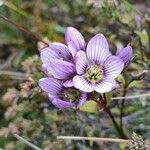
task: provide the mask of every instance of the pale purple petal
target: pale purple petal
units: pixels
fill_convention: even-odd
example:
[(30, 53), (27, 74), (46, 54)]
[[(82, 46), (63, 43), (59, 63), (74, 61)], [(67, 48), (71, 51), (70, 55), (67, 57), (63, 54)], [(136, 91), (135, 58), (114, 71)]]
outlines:
[(51, 73), (55, 78), (60, 79), (67, 79), (71, 77), (75, 72), (75, 68), (74, 64), (71, 63), (66, 61), (56, 59), (52, 59), (51, 58), (50, 63), (47, 69), (48, 69), (49, 73)]
[(71, 78), (70, 80), (66, 80), (63, 84), (64, 87), (73, 87), (74, 86), (73, 81)]
[(86, 68), (87, 68), (89, 63), (88, 62), (87, 56), (86, 55), (84, 51), (79, 51), (79, 53), (78, 51), (75, 59), (76, 65), (76, 70), (79, 75), (83, 74), (84, 72), (85, 74)]
[[(55, 95), (48, 93), (49, 100), (51, 100), (55, 98), (58, 98), (58, 94), (56, 95)], [(59, 92), (59, 94), (60, 94), (60, 93)]]
[(80, 107), (86, 102), (87, 98), (87, 93), (81, 92), (80, 95), (80, 99), (78, 105), (77, 103), (77, 107)]
[(53, 97), (52, 99), (51, 95), (49, 95), (49, 99), (54, 106), (60, 109), (64, 109), (73, 107), (76, 105), (73, 103), (64, 101), (57, 97)]
[(96, 92), (101, 93), (106, 93), (112, 91), (116, 86), (116, 81), (113, 79), (108, 78), (106, 79), (105, 79), (95, 85), (95, 88), (94, 88)]
[(41, 50), (40, 55), (41, 59), (44, 64), (49, 64), (49, 60), (52, 59), (59, 59), (70, 60), (71, 56), (71, 55), (67, 46), (63, 44), (59, 43), (58, 43), (54, 42), (56, 43), (51, 43), (50, 46)]
[(42, 49), (40, 53), (40, 57), (42, 61), (42, 63), (47, 64), (49, 64), (49, 60), (52, 58), (56, 58), (59, 59), (59, 55), (54, 51), (49, 48), (51, 47), (47, 47), (47, 48)]
[(89, 42), (87, 46), (87, 51), (86, 49), (88, 59), (92, 62), (99, 63), (97, 64), (102, 64), (107, 58), (107, 57), (111, 55), (110, 51), (109, 53), (109, 48), (108, 43), (106, 39), (103, 35), (104, 34), (98, 34), (94, 36)]
[(42, 68), (41, 68), (44, 73), (47, 74), (48, 73), (47, 70), (47, 66), (46, 68), (47, 65), (46, 64), (42, 64)]
[(80, 32), (78, 30), (73, 27), (68, 27), (65, 32), (65, 41), (67, 45), (71, 40), (73, 42), (76, 49), (76, 51), (83, 50), (85, 49), (85, 42), (84, 38)]
[(48, 77), (52, 77), (52, 74), (49, 73), (47, 69), (47, 65), (46, 64), (42, 64), (42, 70)]
[(71, 40), (68, 44), (68, 46), (69, 50), (72, 55), (73, 59), (75, 57), (77, 52), (76, 47), (72, 41)]
[(67, 46), (61, 43), (59, 43), (55, 42), (51, 44), (50, 47), (53, 51), (57, 52), (60, 58), (61, 60), (61, 58), (65, 60), (70, 60), (71, 58), (71, 54)]
[(113, 79), (117, 77), (122, 71), (124, 67), (124, 63), (121, 59), (116, 56), (111, 56), (108, 58), (107, 59), (104, 63), (103, 66), (104, 72), (104, 76), (109, 78), (113, 78)]
[(131, 60), (133, 55), (133, 51), (131, 46), (129, 45), (126, 46), (126, 47), (119, 50), (117, 50), (116, 55), (117, 56), (123, 60), (126, 66), (127, 65), (129, 64)]
[(73, 78), (73, 80), (74, 86), (78, 89), (84, 92), (91, 92), (95, 89), (93, 89), (93, 84), (92, 84), (85, 79), (85, 77), (77, 75)]
[(138, 30), (141, 30), (142, 18), (140, 15), (136, 15), (135, 17), (136, 25)]
[(52, 78), (43, 78), (39, 80), (39, 84), (40, 88), (46, 92), (51, 94), (54, 95), (59, 94), (63, 89), (62, 82), (56, 79)]

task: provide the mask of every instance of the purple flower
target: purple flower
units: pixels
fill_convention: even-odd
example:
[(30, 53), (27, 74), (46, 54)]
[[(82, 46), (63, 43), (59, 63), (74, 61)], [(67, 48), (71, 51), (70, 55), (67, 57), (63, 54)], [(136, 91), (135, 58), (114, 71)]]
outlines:
[(63, 86), (63, 82), (57, 79), (53, 78), (43, 78), (39, 80), (39, 85), (41, 88), (43, 90), (48, 93), (49, 100), (50, 100), (52, 104), (60, 109), (75, 107), (79, 107), (83, 105), (85, 102), (87, 98), (87, 94), (83, 92), (80, 92), (79, 90), (72, 87), (71, 88), (67, 88)]
[(141, 27), (142, 19), (140, 15), (136, 15), (135, 18), (136, 25), (138, 30), (141, 30)]
[(127, 46), (121, 49), (118, 49), (116, 53), (116, 57), (117, 56), (124, 61), (125, 65), (128, 65), (129, 64), (131, 60), (133, 55), (133, 51), (131, 46), (128, 44)]
[(55, 42), (53, 43), (52, 43), (48, 46), (50, 47), (47, 47), (41, 50), (40, 55), (43, 65), (44, 63), (48, 68), (49, 66), (51, 58), (52, 59), (60, 59), (66, 61), (70, 61), (72, 58), (71, 54), (67, 46), (63, 44)]
[(79, 50), (84, 50), (85, 48), (85, 42), (83, 37), (80, 32), (76, 29), (72, 27), (68, 27), (66, 30), (65, 35), (65, 40), (66, 46), (65, 44), (57, 43), (51, 43), (50, 46), (42, 50), (40, 55), (43, 65), (43, 69), (46, 74), (52, 74), (55, 78), (63, 80), (65, 80), (67, 81), (63, 84), (66, 86), (74, 86), (70, 84), (73, 82), (71, 80), (75, 74), (76, 70), (75, 71), (74, 58)]
[(68, 45), (70, 51), (73, 57), (75, 57), (75, 54), (76, 56), (77, 51), (81, 50), (85, 50), (86, 43), (85, 42), (84, 38), (80, 32), (76, 29), (73, 27), (68, 27), (65, 32), (65, 41), (66, 45)]
[(82, 91), (86, 92), (90, 92), (95, 91), (99, 93), (103, 93), (111, 91), (115, 86), (116, 88), (116, 81), (114, 80), (122, 71), (124, 67), (124, 63), (120, 58), (116, 56), (112, 56), (110, 52), (109, 53), (109, 48), (108, 43), (105, 37), (101, 34), (98, 34), (92, 38), (87, 45), (86, 52), (82, 51), (78, 51), (76, 55), (75, 62), (77, 75), (73, 79), (74, 86)]

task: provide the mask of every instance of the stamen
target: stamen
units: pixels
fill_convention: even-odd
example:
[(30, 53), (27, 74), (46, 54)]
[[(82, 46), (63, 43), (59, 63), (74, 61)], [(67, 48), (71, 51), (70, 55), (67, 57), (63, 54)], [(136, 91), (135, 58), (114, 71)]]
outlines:
[(79, 90), (78, 90), (74, 88), (67, 88), (66, 90), (65, 88), (63, 95), (63, 99), (66, 101), (73, 102), (77, 102), (79, 100), (80, 96), (80, 94)]
[(87, 70), (85, 74), (85, 76), (87, 79), (89, 81), (93, 83), (95, 83), (103, 79), (103, 71), (101, 66), (95, 65), (91, 65)]

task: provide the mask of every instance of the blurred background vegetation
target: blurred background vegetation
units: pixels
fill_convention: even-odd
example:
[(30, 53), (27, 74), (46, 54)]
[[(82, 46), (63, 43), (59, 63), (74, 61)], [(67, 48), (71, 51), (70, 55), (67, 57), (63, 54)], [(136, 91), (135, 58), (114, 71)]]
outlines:
[[(10, 24), (0, 18), (0, 148), (7, 150), (20, 150), (31, 149), (13, 137), (15, 132), (25, 138), (32, 143), (45, 150), (73, 150), (77, 149), (82, 150), (100, 149), (105, 150), (123, 150), (126, 146), (122, 144), (103, 143), (82, 141), (60, 141), (56, 140), (56, 135), (94, 136), (99, 137), (116, 137), (118, 136), (112, 124), (107, 115), (103, 112), (99, 112), (95, 114), (71, 110), (66, 110), (60, 111), (53, 107), (49, 102), (46, 95), (40, 89), (37, 84), (38, 80), (43, 76), (39, 54), (42, 44), (29, 36), (21, 32)], [(103, 33), (107, 38), (109, 42), (111, 51), (115, 53), (116, 49), (125, 46), (129, 43), (133, 46), (134, 52), (134, 58), (131, 65), (126, 72), (127, 78), (145, 69), (150, 70), (150, 49), (149, 45), (150, 41), (150, 20), (149, 16), (150, 10), (150, 1), (148, 0), (88, 0), (57, 0), (0, 0), (0, 13), (34, 33), (49, 43), (53, 41), (64, 42), (64, 31), (67, 26), (73, 26), (78, 29), (84, 36), (87, 42), (93, 35), (99, 32)], [(141, 98), (126, 100), (123, 120), (126, 133), (130, 137), (133, 131), (141, 135), (146, 139), (150, 137), (150, 99), (146, 97)], [(129, 86), (127, 95), (138, 95), (142, 93), (148, 93), (150, 89), (149, 71), (145, 80), (136, 81)], [(116, 117), (118, 117), (120, 112), (119, 107), (119, 101), (114, 100), (109, 103), (109, 106)], [(122, 96), (122, 87), (112, 96)], [(123, 84), (124, 77), (119, 77), (119, 82)]]

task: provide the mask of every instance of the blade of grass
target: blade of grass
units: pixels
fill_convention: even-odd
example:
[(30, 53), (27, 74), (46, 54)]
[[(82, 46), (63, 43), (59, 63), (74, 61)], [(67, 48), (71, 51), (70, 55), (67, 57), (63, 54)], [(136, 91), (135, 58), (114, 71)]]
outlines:
[(137, 98), (150, 97), (150, 93), (146, 93), (146, 94), (135, 95), (131, 96), (119, 97), (112, 97), (112, 100), (116, 100), (127, 99), (133, 99)]
[(25, 139), (20, 136), (16, 134), (14, 134), (14, 137), (18, 139), (19, 141), (27, 145), (31, 148), (35, 150), (42, 150), (42, 149), (31, 143)]
[(122, 139), (110, 138), (105, 138), (91, 137), (87, 137), (73, 136), (57, 136), (57, 139), (62, 140), (87, 140), (94, 141), (109, 142), (122, 142), (127, 143), (131, 140)]
[(20, 8), (16, 6), (12, 3), (7, 1), (6, 2), (5, 0), (4, 5), (11, 9), (24, 16), (25, 17), (26, 17), (30, 19), (32, 18), (32, 15), (31, 15)]

